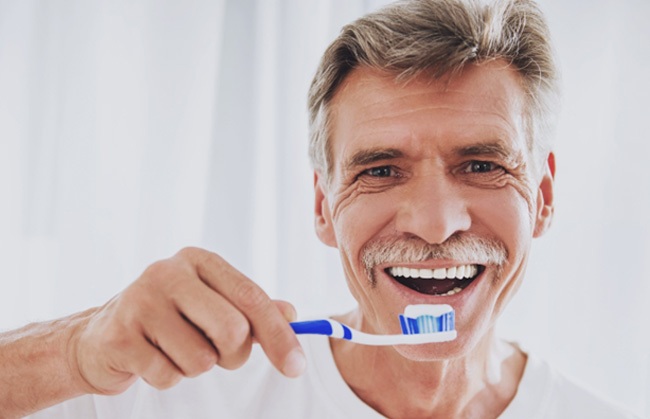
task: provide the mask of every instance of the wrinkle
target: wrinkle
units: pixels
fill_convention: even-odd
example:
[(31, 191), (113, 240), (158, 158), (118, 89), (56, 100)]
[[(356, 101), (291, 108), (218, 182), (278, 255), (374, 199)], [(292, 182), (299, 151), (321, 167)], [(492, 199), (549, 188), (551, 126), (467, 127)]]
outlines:
[(333, 202), (331, 210), (333, 220), (337, 219), (341, 211), (345, 210), (348, 206), (352, 204), (357, 196), (361, 194), (360, 187), (359, 183), (356, 182), (346, 187), (343, 191), (336, 193), (336, 199), (331, 202)]
[[(411, 107), (407, 110), (400, 109), (398, 112), (388, 113), (382, 115), (374, 118), (366, 118), (358, 124), (361, 126), (366, 125), (372, 125), (380, 121), (382, 122), (388, 119), (399, 118), (415, 114), (422, 111), (433, 110), (445, 110), (453, 112), (462, 112), (463, 114), (486, 115), (495, 116), (507, 124), (507, 126), (514, 129), (512, 125), (512, 121), (501, 113), (497, 111), (488, 111), (484, 109), (478, 110), (470, 110), (461, 106), (456, 107), (452, 106), (441, 106), (426, 105), (418, 107)], [(367, 110), (372, 107), (366, 106)]]

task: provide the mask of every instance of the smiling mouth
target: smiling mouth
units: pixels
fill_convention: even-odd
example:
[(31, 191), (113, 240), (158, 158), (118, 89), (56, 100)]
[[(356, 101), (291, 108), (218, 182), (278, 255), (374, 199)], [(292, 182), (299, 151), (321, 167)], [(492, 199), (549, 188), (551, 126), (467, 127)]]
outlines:
[(395, 266), (385, 269), (385, 272), (401, 284), (422, 294), (441, 296), (449, 296), (460, 292), (472, 283), (485, 269), (484, 265), (468, 264), (448, 268), (428, 269), (423, 269)]

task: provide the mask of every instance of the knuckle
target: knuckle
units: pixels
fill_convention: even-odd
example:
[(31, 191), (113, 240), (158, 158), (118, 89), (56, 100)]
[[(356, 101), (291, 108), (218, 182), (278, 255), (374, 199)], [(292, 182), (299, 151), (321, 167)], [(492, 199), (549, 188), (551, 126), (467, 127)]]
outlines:
[(166, 277), (171, 269), (170, 264), (168, 260), (161, 260), (153, 263), (146, 268), (142, 276), (146, 278), (157, 278)]
[(191, 246), (187, 246), (178, 251), (176, 255), (182, 258), (191, 260), (195, 258), (197, 255), (201, 253), (201, 249)]
[(128, 287), (120, 293), (114, 304), (114, 308), (113, 312), (119, 314), (124, 313), (128, 313), (131, 308), (139, 306), (148, 294), (143, 288), (140, 283), (133, 283)]
[(220, 329), (221, 335), (219, 340), (223, 345), (224, 343), (230, 347), (238, 347), (245, 343), (250, 336), (250, 325), (243, 316), (232, 316), (234, 317), (227, 322), (227, 327)]
[(276, 344), (285, 340), (287, 336), (287, 327), (281, 324), (274, 324), (268, 326), (267, 337), (268, 341), (272, 342)]
[(160, 390), (167, 389), (178, 383), (183, 377), (180, 371), (179, 371), (168, 362), (167, 362), (159, 356), (150, 358), (146, 361), (145, 361), (143, 377), (149, 384)]
[(218, 360), (216, 354), (213, 350), (206, 349), (204, 350), (197, 350), (194, 356), (193, 362), (189, 369), (185, 373), (186, 376), (191, 377), (195, 377), (209, 370), (216, 364)]
[(147, 267), (139, 279), (126, 290), (130, 293), (130, 297), (142, 300), (150, 299), (161, 294), (172, 295), (180, 288), (184, 287), (187, 282), (194, 274), (190, 265), (181, 261), (172, 259), (158, 261)]
[(245, 279), (237, 285), (235, 289), (235, 296), (236, 300), (244, 310), (258, 310), (264, 307), (269, 303), (270, 299), (262, 289), (254, 283)]
[(110, 312), (106, 317), (107, 327), (109, 336), (124, 334), (125, 332), (134, 330), (160, 311), (160, 301), (157, 300), (158, 294), (145, 289), (137, 284), (132, 284), (130, 287), (123, 291), (115, 302), (114, 306)]
[(244, 365), (249, 358), (252, 350), (252, 346), (249, 342), (249, 344), (240, 346), (237, 351), (220, 358), (217, 364), (221, 367), (228, 370), (234, 370), (239, 368)]
[(164, 365), (158, 358), (156, 355), (151, 357), (147, 357), (139, 360), (139, 368), (142, 372), (142, 376), (146, 378), (151, 377), (157, 377), (163, 369)]
[(182, 379), (182, 375), (180, 373), (172, 372), (166, 372), (155, 376), (145, 380), (154, 387), (159, 390), (165, 390), (170, 388), (177, 384)]
[(173, 282), (174, 278), (178, 278), (179, 268), (178, 264), (170, 260), (160, 260), (148, 266), (138, 280), (131, 289), (136, 294), (149, 294), (146, 292), (141, 292), (143, 287), (148, 290), (159, 290), (162, 284)]

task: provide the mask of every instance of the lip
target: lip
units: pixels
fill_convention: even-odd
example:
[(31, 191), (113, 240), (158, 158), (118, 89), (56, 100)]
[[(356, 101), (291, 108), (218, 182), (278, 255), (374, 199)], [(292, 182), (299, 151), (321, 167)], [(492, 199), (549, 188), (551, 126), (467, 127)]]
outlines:
[[(462, 262), (437, 260), (426, 263), (395, 263), (378, 265), (374, 268), (375, 277), (379, 279), (383, 282), (390, 288), (390, 292), (397, 295), (402, 299), (406, 301), (405, 306), (409, 304), (450, 304), (457, 310), (466, 300), (471, 299), (472, 295), (479, 284), (483, 282), (484, 277), (491, 266), (475, 262)], [(441, 296), (422, 294), (397, 282), (393, 277), (386, 273), (386, 269), (394, 266), (407, 267), (415, 269), (426, 269), (447, 268), (471, 264), (486, 266), (484, 270), (461, 292), (448, 296)]]
[(375, 269), (380, 269), (383, 271), (388, 268), (393, 267), (406, 267), (416, 269), (426, 269), (449, 268), (457, 266), (466, 265), (476, 265), (487, 266), (482, 263), (476, 262), (469, 262), (465, 261), (463, 262), (444, 260), (437, 260), (433, 261), (416, 263), (401, 263), (399, 262), (395, 263), (383, 264), (375, 266)]

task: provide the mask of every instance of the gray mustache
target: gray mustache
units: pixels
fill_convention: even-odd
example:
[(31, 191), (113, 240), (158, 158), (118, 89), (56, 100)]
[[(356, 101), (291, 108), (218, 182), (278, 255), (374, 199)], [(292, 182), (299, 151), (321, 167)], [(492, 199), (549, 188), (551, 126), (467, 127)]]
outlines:
[(457, 233), (441, 244), (430, 244), (415, 236), (407, 237), (402, 236), (381, 238), (368, 243), (362, 251), (362, 261), (370, 278), (373, 278), (372, 272), (374, 267), (381, 264), (414, 263), (440, 259), (448, 259), (487, 265), (503, 265), (507, 259), (508, 253), (503, 243), (495, 239), (480, 237), (464, 233)]

